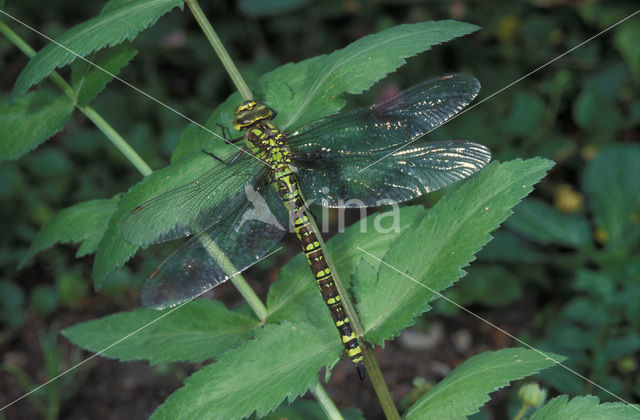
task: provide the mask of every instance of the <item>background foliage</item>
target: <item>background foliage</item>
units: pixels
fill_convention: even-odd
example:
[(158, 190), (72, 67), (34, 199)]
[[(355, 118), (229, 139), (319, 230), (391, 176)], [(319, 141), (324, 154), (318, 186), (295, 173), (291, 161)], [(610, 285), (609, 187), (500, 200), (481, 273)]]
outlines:
[[(499, 161), (542, 156), (558, 162), (547, 178), (537, 186), (535, 196), (521, 203), (448, 297), (489, 319), (533, 345), (568, 357), (568, 366), (625, 398), (637, 401), (640, 396), (638, 370), (640, 343), (640, 274), (639, 243), (640, 149), (637, 145), (640, 116), (640, 51), (635, 40), (640, 36), (637, 16), (482, 104), (436, 132), (433, 138), (464, 138), (487, 144)], [(0, 163), (0, 188), (2, 231), (0, 242), (0, 313), (3, 365), (2, 395), (14, 395), (17, 388), (41, 381), (78, 358), (76, 350), (56, 334), (61, 328), (138, 306), (137, 285), (169, 249), (148, 249), (137, 265), (114, 273), (98, 295), (90, 288), (92, 258), (74, 259), (76, 247), (53, 247), (19, 272), (18, 264), (30, 257), (27, 250), (39, 230), (62, 209), (87, 200), (107, 212), (113, 204), (109, 198), (133, 185), (141, 177), (83, 116), (77, 112), (61, 133), (20, 160)], [(482, 30), (412, 58), (401, 70), (348, 102), (360, 105), (448, 71), (470, 72), (482, 82), (481, 100), (634, 11), (633, 2), (557, 2), (538, 0), (523, 2), (332, 1), (288, 2), (291, 9), (261, 10), (258, 2), (211, 2), (202, 6), (251, 85), (263, 74), (283, 64), (335, 51), (363, 36), (400, 23), (452, 18), (482, 26)], [(212, 110), (234, 90), (190, 14), (174, 8), (130, 44), (93, 57), (113, 66), (124, 79), (165, 101), (197, 121), (206, 121)], [(118, 368), (102, 360), (95, 367), (36, 397), (68, 418), (102, 410), (147, 416), (181, 381), (190, 366), (161, 364), (150, 370), (145, 366)], [(120, 132), (155, 170), (167, 164), (187, 123), (178, 116), (114, 81), (101, 94), (100, 80), (92, 80), (81, 101), (90, 103)], [(395, 359), (393, 343), (386, 348), (398, 395), (409, 395), (408, 382), (421, 375), (434, 382), (443, 376), (427, 358), (453, 366), (486, 349), (515, 345), (468, 320), (453, 306), (437, 300), (436, 311), (429, 312), (409, 331), (421, 338), (430, 337), (443, 323), (447, 332), (471, 334), (473, 344), (466, 349), (445, 338), (433, 349), (410, 352), (411, 346), (401, 338), (398, 350), (406, 364)], [(50, 36), (61, 34), (74, 25), (98, 15), (104, 3), (61, 1), (45, 9), (36, 1), (8, 2), (5, 10)], [(50, 125), (33, 128), (55, 134), (72, 113), (72, 105), (63, 101), (43, 110), (38, 106), (54, 88), (47, 81), (41, 90), (23, 97), (12, 110), (17, 116), (1, 112), (7, 123), (27, 112), (46, 112)], [(2, 99), (8, 100), (27, 59), (3, 37), (0, 41)], [(556, 369), (544, 371), (540, 380), (560, 393), (593, 393), (605, 401), (610, 397), (569, 373)], [(254, 274), (256, 287), (263, 292), (288, 258), (282, 257), (265, 262)], [(560, 397), (550, 402), (556, 412), (586, 413), (595, 405), (592, 398), (565, 400)], [(61, 71), (77, 87), (98, 76), (78, 63)], [(39, 49), (47, 43), (42, 38), (2, 17), (20, 36)], [(343, 405), (366, 406), (369, 390), (354, 391), (349, 377), (344, 385), (354, 396)], [(96, 223), (78, 207), (65, 215), (79, 223)], [(92, 396), (78, 386), (85, 380), (106, 385)], [(77, 253), (80, 257), (95, 248), (97, 239), (87, 236)], [(511, 409), (507, 396), (490, 408), (501, 414)], [(24, 401), (20, 412), (35, 418), (39, 409)], [(237, 299), (229, 289), (217, 292), (231, 306)], [(236, 320), (241, 328), (251, 322), (240, 307)], [(31, 150), (30, 131), (22, 134), (24, 151)], [(176, 4), (167, 0), (156, 12), (160, 15)], [(442, 195), (437, 193), (418, 203), (431, 205)], [(153, 352), (158, 362), (172, 357)], [(376, 404), (366, 418), (375, 418)], [(293, 243), (287, 254), (297, 252)]]

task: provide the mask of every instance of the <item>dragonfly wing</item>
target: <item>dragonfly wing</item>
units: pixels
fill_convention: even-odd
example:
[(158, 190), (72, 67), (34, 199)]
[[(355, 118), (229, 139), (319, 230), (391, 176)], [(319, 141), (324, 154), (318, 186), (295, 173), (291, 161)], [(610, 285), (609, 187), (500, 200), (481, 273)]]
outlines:
[(218, 163), (214, 167), (192, 182), (152, 198), (139, 206), (122, 221), (121, 232), (126, 241), (138, 245), (147, 245), (164, 242), (198, 233), (213, 224), (217, 224), (246, 200), (245, 194), (237, 194), (247, 186), (251, 185), (264, 174), (264, 168), (259, 161), (246, 154), (242, 154), (233, 164)]
[(471, 175), (486, 165), (490, 159), (490, 151), (482, 145), (464, 141), (427, 143), (420, 141), (400, 150), (398, 148), (423, 136), (455, 115), (474, 99), (480, 88), (479, 82), (472, 75), (456, 74), (434, 79), (408, 89), (390, 99), (375, 105), (332, 116), (307, 124), (289, 134), (289, 143), (301, 181), (301, 187), (306, 197), (322, 200), (323, 204), (332, 207), (365, 207), (404, 201), (443, 187)]
[[(339, 164), (332, 170), (325, 165), (318, 167), (308, 166), (298, 168), (302, 190), (307, 198), (319, 200), (322, 205), (330, 207), (366, 207), (379, 206), (406, 201), (452, 184), (474, 174), (490, 161), (491, 155), (489, 149), (482, 145), (466, 141), (444, 141), (429, 143), (415, 143), (404, 149), (382, 153), (372, 154), (370, 159), (357, 159), (348, 163)], [(384, 159), (361, 171), (369, 163), (383, 158)]]
[(224, 219), (189, 240), (169, 256), (150, 276), (142, 288), (142, 301), (145, 306), (156, 309), (164, 309), (192, 299), (220, 284), (254, 264), (275, 246), (285, 234), (289, 221), (286, 209), (273, 188), (265, 182), (265, 188), (261, 191), (249, 192), (243, 204), (239, 206)]

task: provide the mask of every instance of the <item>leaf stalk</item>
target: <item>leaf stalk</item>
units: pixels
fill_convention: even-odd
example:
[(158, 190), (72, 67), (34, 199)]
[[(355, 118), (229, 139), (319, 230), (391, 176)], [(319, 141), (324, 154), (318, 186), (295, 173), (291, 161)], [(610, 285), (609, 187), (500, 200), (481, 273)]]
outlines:
[(311, 392), (314, 396), (320, 405), (329, 420), (344, 420), (342, 415), (337, 408), (324, 388), (319, 383), (316, 387), (311, 390)]
[(252, 95), (251, 91), (241, 75), (235, 64), (224, 47), (220, 39), (209, 22), (196, 0), (185, 0), (186, 3), (202, 30), (204, 34), (209, 41), (236, 87), (244, 100), (252, 99)]

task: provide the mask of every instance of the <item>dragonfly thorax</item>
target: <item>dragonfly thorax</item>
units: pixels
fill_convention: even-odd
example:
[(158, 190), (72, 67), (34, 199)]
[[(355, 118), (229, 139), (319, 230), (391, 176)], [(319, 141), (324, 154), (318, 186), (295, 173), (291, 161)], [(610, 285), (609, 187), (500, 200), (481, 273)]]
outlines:
[(268, 119), (256, 121), (256, 122), (247, 128), (246, 140), (248, 149), (257, 157), (268, 165), (277, 172), (288, 171), (291, 160), (291, 153), (286, 143), (286, 136)]
[(239, 131), (246, 131), (246, 140), (249, 151), (277, 172), (287, 171), (288, 166), (291, 162), (291, 154), (286, 144), (286, 139), (282, 132), (272, 123), (272, 119), (276, 117), (276, 112), (267, 106), (254, 100), (248, 100), (239, 105), (236, 111), (233, 123), (235, 129)]

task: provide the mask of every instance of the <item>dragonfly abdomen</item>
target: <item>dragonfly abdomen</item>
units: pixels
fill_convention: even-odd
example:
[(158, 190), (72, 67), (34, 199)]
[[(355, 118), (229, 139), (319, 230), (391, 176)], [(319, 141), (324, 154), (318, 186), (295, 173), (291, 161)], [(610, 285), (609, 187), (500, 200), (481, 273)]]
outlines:
[(360, 378), (364, 380), (364, 369), (362, 352), (344, 309), (340, 295), (335, 285), (333, 275), (325, 258), (323, 250), (301, 199), (295, 174), (289, 170), (275, 174), (275, 184), (285, 205), (288, 209), (294, 224), (295, 232), (301, 244), (307, 260), (322, 294), (323, 298), (331, 313), (334, 323), (338, 330), (346, 352), (358, 371)]

